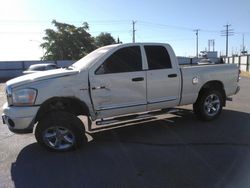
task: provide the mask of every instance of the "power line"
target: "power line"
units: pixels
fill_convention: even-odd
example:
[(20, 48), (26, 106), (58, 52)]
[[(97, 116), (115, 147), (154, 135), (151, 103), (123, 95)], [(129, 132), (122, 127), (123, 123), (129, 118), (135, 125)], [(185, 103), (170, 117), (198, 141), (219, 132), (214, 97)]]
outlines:
[(217, 33), (217, 34), (221, 32), (218, 30), (213, 30), (201, 29), (200, 31), (208, 33)]
[[(78, 23), (82, 23), (87, 22), (98, 23), (96, 24), (100, 23), (104, 24), (105, 23), (123, 23), (121, 22), (125, 23), (125, 22), (127, 23), (131, 20), (87, 20), (89, 21), (83, 20), (56, 20), (59, 22), (63, 22)], [(0, 23), (50, 23), (53, 21), (51, 20), (1, 20), (0, 18)]]
[(240, 31), (242, 32), (234, 32), (234, 34), (238, 35), (242, 35), (240, 36), (244, 35), (247, 36), (245, 35), (250, 35), (250, 32), (244, 32)]
[(88, 32), (93, 33), (102, 33), (100, 32), (109, 33), (128, 33), (132, 31), (129, 30), (112, 30), (108, 31), (110, 30), (106, 30), (100, 31), (102, 30), (98, 31), (93, 31), (91, 30)]
[(33, 31), (35, 32), (31, 31), (1, 31), (0, 34), (44, 34), (44, 32), (37, 32)]
[(178, 26), (170, 25), (158, 23), (154, 23), (145, 21), (139, 21), (139, 24), (146, 25), (152, 25), (162, 27), (172, 28), (176, 29), (183, 30), (193, 31), (193, 28), (190, 28)]
[[(59, 22), (66, 23), (76, 23), (81, 24), (85, 22), (88, 22), (89, 24), (100, 25), (108, 25), (113, 24), (111, 25), (129, 24), (130, 20), (86, 20), (62, 20), (58, 20)], [(144, 26), (148, 26), (152, 25), (157, 26), (159, 30), (160, 28), (165, 29), (173, 29), (182, 30), (193, 31), (194, 29), (195, 28), (188, 27), (184, 27), (176, 25), (170, 25), (162, 23), (159, 23), (144, 21), (143, 20), (138, 22), (138, 25)], [(1, 20), (0, 18), (0, 25), (13, 25), (32, 24), (51, 24), (51, 21), (53, 20)], [(200, 32), (214, 33), (218, 33), (221, 31), (219, 30), (214, 30), (200, 29)], [(235, 34), (242, 34), (249, 35), (250, 33), (250, 31), (246, 31), (242, 32), (241, 31), (239, 32), (235, 32)], [(151, 28), (153, 29), (157, 29), (156, 27)]]
[[(5, 34), (12, 35), (12, 34), (17, 35), (34, 34), (45, 34), (44, 30), (43, 32), (37, 31), (0, 31), (0, 34)], [(114, 30), (110, 31), (90, 31), (88, 32), (94, 34), (103, 32), (106, 33), (128, 33), (131, 31), (127, 30)]]

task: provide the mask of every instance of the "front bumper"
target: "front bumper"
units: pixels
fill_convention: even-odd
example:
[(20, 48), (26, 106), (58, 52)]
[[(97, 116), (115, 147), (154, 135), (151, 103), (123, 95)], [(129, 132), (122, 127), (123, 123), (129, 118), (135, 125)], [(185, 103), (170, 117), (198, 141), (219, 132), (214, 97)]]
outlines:
[(6, 124), (10, 130), (11, 131), (15, 133), (29, 133), (33, 131), (33, 129), (35, 117), (39, 108), (39, 106), (23, 107), (12, 107), (14, 106), (9, 107), (6, 102), (3, 107), (3, 114), (2, 116), (3, 124)]

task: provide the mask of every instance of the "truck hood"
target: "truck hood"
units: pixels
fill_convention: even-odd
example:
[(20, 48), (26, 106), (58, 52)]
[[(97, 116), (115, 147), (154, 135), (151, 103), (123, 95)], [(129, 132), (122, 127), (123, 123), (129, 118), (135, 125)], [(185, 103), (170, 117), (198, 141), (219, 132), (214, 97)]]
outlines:
[(42, 80), (60, 77), (68, 76), (73, 75), (79, 73), (79, 70), (75, 70), (61, 69), (54, 69), (56, 70), (41, 71), (41, 72), (24, 75), (7, 81), (6, 85), (13, 87), (15, 87), (26, 84), (32, 82), (40, 81)]

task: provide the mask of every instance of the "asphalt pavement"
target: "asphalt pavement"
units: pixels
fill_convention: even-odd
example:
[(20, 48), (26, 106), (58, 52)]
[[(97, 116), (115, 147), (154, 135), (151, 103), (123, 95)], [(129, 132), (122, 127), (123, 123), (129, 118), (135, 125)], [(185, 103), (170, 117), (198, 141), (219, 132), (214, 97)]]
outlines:
[[(10, 132), (5, 125), (0, 124), (0, 188), (7, 187), (14, 187), (18, 188), (27, 187), (64, 187), (117, 188), (148, 187), (201, 188), (250, 188), (250, 78), (242, 78), (240, 83), (241, 87), (240, 93), (234, 97), (233, 102), (228, 102), (220, 117), (214, 121), (204, 122), (197, 120), (192, 112), (191, 106), (184, 106), (180, 112), (172, 116), (168, 116), (164, 119), (99, 133), (93, 135), (93, 140), (84, 147), (76, 151), (63, 153), (49, 152), (37, 144), (33, 134), (17, 135)], [(5, 102), (4, 89), (4, 84), (0, 84), (0, 106)]]

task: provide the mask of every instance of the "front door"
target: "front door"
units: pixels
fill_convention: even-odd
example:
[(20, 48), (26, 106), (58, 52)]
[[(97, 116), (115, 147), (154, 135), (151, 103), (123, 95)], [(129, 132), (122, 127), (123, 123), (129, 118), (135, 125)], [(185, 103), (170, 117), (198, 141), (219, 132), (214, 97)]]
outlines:
[(92, 100), (94, 108), (97, 113), (98, 118), (102, 118), (114, 116), (122, 115), (130, 113), (141, 112), (146, 110), (146, 72), (142, 70), (142, 64), (141, 51), (140, 46), (134, 46), (130, 47), (124, 47), (116, 51), (111, 55), (92, 73), (90, 73), (90, 88)]

